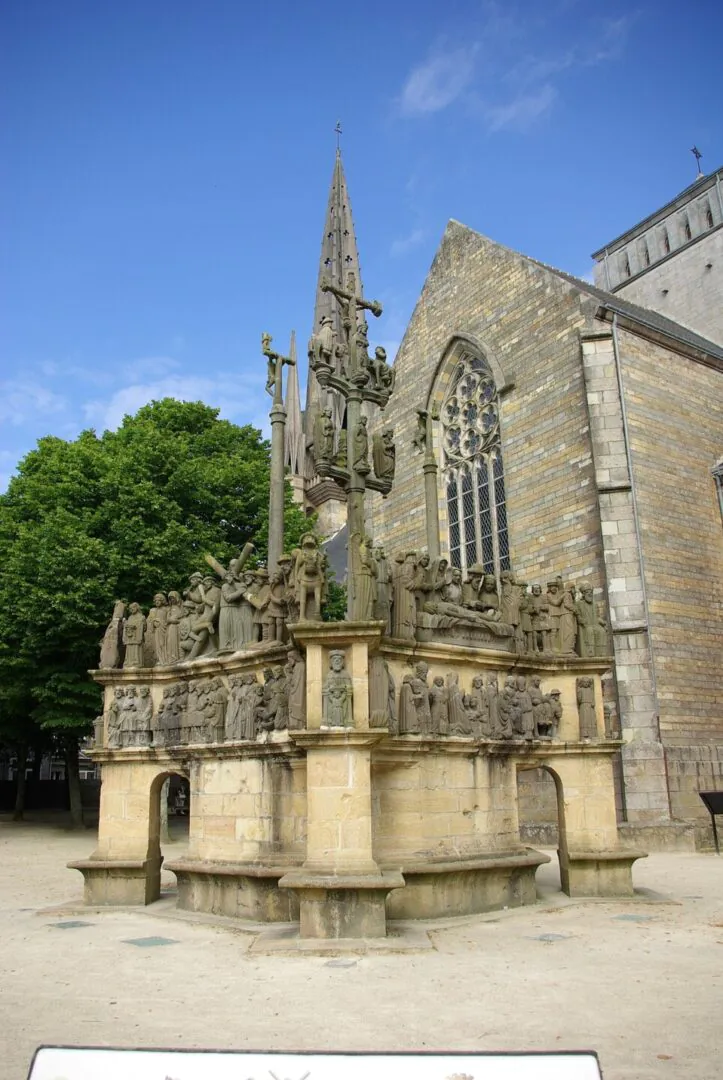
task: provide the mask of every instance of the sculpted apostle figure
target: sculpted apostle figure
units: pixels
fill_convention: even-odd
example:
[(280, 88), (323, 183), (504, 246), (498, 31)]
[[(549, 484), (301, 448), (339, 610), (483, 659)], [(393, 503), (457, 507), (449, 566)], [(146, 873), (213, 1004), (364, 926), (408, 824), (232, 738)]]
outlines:
[(314, 371), (319, 364), (331, 366), (334, 345), (333, 322), (331, 316), (325, 315), (320, 319), (320, 328), (310, 337), (308, 348), (309, 367)]
[(99, 664), (99, 669), (113, 669), (121, 666), (122, 652), (122, 630), (126, 607), (124, 601), (116, 601), (113, 608), (112, 618), (105, 631), (101, 644), (101, 650)]
[(128, 668), (142, 667), (143, 661), (143, 647), (146, 628), (146, 621), (138, 603), (134, 602), (129, 605), (129, 614), (123, 628), (123, 643), (125, 647), (125, 657), (123, 667)]
[(345, 668), (345, 655), (342, 651), (336, 650), (331, 652), (329, 658), (330, 670), (322, 689), (322, 716), (324, 724), (329, 727), (353, 727), (352, 700), (352, 680)]
[(313, 453), (315, 461), (332, 461), (334, 452), (334, 425), (332, 419), (332, 409), (324, 408), (317, 415), (314, 423), (313, 436)]
[(396, 452), (393, 429), (389, 428), (373, 436), (372, 445), (372, 456), (375, 476), (379, 479), (393, 481), (395, 472), (396, 458)]
[(288, 705), (288, 724), (289, 730), (303, 730), (306, 725), (306, 666), (305, 661), (300, 652), (294, 648), (289, 651), (285, 671)]
[(368, 424), (367, 417), (361, 415), (353, 435), (352, 464), (353, 470), (362, 475), (370, 473), (369, 454), (369, 439), (367, 427)]
[(182, 657), (180, 638), (180, 624), (183, 618), (184, 612), (180, 594), (176, 591), (169, 591), (168, 596), (168, 604), (166, 610), (166, 663), (171, 664), (177, 663)]
[(167, 647), (167, 619), (168, 613), (166, 597), (161, 593), (157, 593), (153, 598), (153, 606), (149, 611), (147, 622), (147, 626), (150, 633), (151, 642), (155, 664), (164, 665), (168, 664)]
[(578, 652), (581, 657), (590, 657), (604, 653), (605, 624), (598, 616), (597, 607), (593, 597), (593, 586), (588, 582), (580, 582), (580, 596), (574, 605), (574, 611), (577, 622), (578, 632)]

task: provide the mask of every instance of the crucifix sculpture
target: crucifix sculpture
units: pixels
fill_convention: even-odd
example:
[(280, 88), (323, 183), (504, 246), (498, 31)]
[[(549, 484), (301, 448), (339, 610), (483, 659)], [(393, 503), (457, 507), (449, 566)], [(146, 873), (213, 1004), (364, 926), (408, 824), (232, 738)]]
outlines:
[[(362, 402), (372, 403), (383, 409), (389, 400), (394, 382), (392, 369), (387, 365), (383, 350), (376, 349), (375, 360), (369, 357), (368, 328), (362, 316), (367, 311), (376, 317), (382, 315), (382, 305), (377, 301), (365, 300), (357, 288), (355, 273), (349, 271), (345, 287), (334, 285), (327, 279), (322, 280), (321, 289), (333, 296), (340, 310), (342, 332), (340, 336), (333, 332), (330, 319), (312, 338), (309, 347), (309, 363), (321, 387), (336, 390), (346, 403), (344, 435), (347, 451), (345, 460), (329, 455), (330, 440), (323, 421), (329, 417), (322, 413), (314, 446), (315, 466), (319, 476), (333, 478), (347, 493), (348, 567), (348, 589), (347, 618), (351, 621), (366, 621), (373, 617), (370, 602), (371, 595), (364, 552), (369, 545), (365, 527), (365, 491), (371, 488), (386, 496), (391, 489), (393, 478), (388, 467), (381, 476), (374, 475), (370, 462), (367, 417), (362, 414)], [(393, 462), (393, 452), (387, 458)]]

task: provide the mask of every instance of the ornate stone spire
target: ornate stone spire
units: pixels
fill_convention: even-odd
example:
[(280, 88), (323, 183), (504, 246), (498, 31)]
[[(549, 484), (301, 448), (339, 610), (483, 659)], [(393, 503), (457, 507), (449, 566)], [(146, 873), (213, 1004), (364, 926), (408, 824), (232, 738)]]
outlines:
[(293, 362), (289, 367), (287, 378), (285, 407), (287, 415), (285, 430), (285, 444), (284, 451), (285, 465), (293, 476), (297, 476), (303, 473), (305, 449), (303, 427), (303, 420), (301, 411), (296, 348), (295, 331), (291, 332), (290, 357)]
[[(317, 284), (312, 332), (319, 331), (322, 317), (330, 316), (336, 341), (343, 341), (344, 337), (339, 310), (331, 292), (321, 290), (322, 280), (327, 279), (334, 287), (345, 288), (349, 272), (354, 272), (357, 294), (362, 295), (362, 286), (358, 254), (350, 201), (339, 147), (337, 149), (325, 220)], [(332, 407), (332, 418), (337, 429), (341, 428), (344, 412), (344, 401), (335, 391), (321, 389), (313, 372), (308, 371), (305, 417), (305, 428), (308, 441), (313, 431), (314, 418), (322, 407), (328, 406)], [(365, 321), (360, 308), (358, 322)]]

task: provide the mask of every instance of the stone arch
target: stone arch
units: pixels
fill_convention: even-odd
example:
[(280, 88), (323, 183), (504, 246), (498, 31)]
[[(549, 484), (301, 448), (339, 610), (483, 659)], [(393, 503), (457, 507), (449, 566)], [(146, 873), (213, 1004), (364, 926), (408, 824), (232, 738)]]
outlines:
[(435, 417), (443, 401), (448, 384), (458, 362), (465, 353), (471, 353), (488, 363), (494, 377), (498, 394), (502, 395), (510, 391), (514, 386), (514, 379), (510, 373), (506, 373), (494, 349), (486, 342), (466, 332), (457, 331), (450, 336), (442, 352), (431, 379), (426, 408)]
[(551, 777), (555, 787), (557, 811), (558, 854), (561, 890), (569, 895), (569, 855), (564, 787), (562, 777), (558, 771), (543, 760), (536, 760), (517, 764), (518, 779), (520, 772), (539, 769)]
[[(189, 773), (186, 768), (163, 765), (158, 771), (151, 781), (148, 793), (148, 839), (147, 862), (147, 903), (159, 898), (161, 889), (161, 871), (163, 860), (161, 849), (161, 794), (166, 780), (175, 775), (189, 780)], [(189, 808), (189, 827), (193, 812), (192, 799)]]

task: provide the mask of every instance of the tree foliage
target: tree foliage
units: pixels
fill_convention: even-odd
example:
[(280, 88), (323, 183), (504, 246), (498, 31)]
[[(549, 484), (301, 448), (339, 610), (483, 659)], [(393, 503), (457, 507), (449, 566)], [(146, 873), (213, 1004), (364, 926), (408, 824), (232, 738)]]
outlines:
[[(208, 551), (225, 564), (250, 539), (263, 557), (267, 545), (270, 449), (256, 429), (219, 419), (217, 410), (204, 405), (166, 399), (146, 405), (113, 432), (84, 431), (74, 442), (46, 436), (23, 460), (5, 495), (0, 496), (0, 739), (16, 741), (22, 731), (31, 739), (28, 725), (61, 731), (85, 729), (97, 712), (101, 695), (86, 670), (97, 665), (99, 643), (115, 599), (135, 600), (147, 608), (155, 592), (183, 588), (191, 571), (204, 568), (203, 555)], [(292, 548), (310, 524), (287, 492), (286, 547)]]

